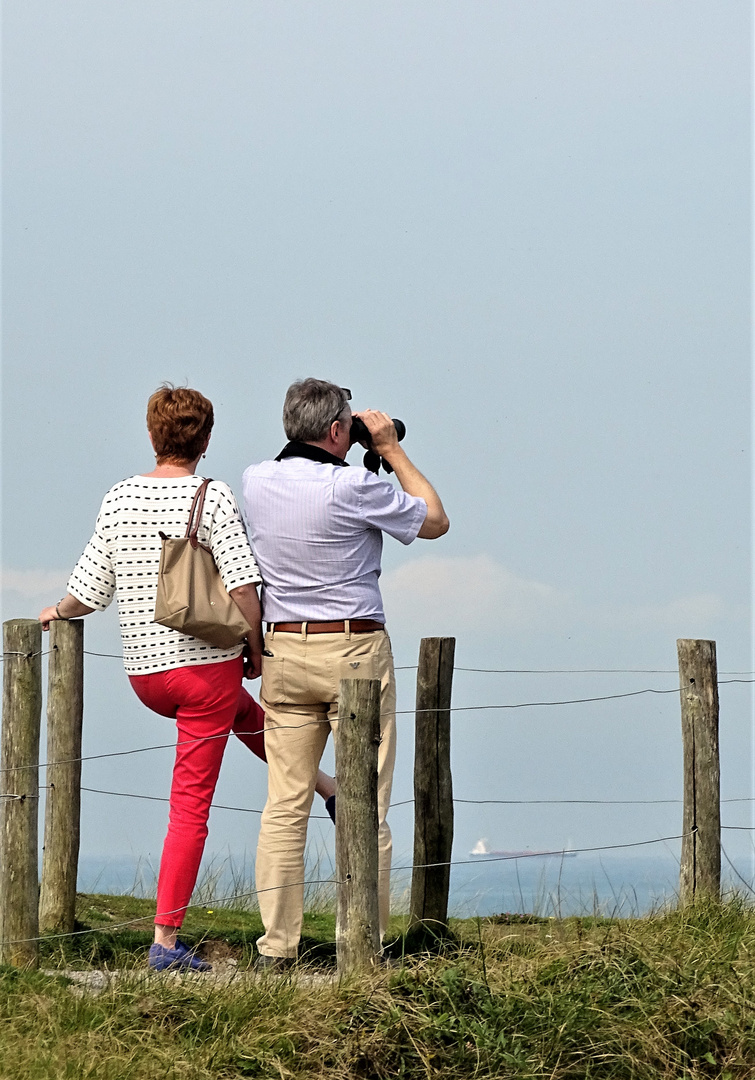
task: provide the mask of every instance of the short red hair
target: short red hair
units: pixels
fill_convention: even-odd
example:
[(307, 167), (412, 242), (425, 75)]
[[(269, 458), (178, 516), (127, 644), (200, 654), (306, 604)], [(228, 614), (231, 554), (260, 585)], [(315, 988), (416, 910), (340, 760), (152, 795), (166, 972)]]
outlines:
[(196, 390), (183, 387), (176, 387), (166, 383), (150, 396), (147, 411), (147, 427), (151, 436), (158, 464), (169, 463), (183, 464), (195, 461), (203, 452), (214, 423), (213, 404)]

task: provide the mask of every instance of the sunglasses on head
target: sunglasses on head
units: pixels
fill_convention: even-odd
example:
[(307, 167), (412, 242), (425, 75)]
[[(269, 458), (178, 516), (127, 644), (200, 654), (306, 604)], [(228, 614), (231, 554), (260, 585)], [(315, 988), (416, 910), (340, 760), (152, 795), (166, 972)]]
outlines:
[(339, 419), (344, 408), (346, 402), (350, 401), (352, 397), (351, 392), (348, 388), (340, 388), (347, 401), (341, 404), (337, 412), (329, 422), (328, 424), (328, 428), (336, 421)]

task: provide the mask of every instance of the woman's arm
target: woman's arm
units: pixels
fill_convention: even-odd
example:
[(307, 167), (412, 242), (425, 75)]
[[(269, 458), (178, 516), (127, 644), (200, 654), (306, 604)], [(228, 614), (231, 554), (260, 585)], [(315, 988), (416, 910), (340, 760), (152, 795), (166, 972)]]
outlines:
[(244, 672), (245, 678), (256, 679), (261, 673), (261, 663), (263, 644), (261, 608), (256, 585), (248, 584), (231, 589), (229, 594), (241, 611), (252, 629), (247, 638), (251, 657), (250, 664)]
[(48, 631), (50, 621), (67, 620), (84, 616), (96, 609), (85, 605), (68, 592), (65, 597), (55, 605), (43, 609), (37, 618), (42, 624), (43, 631)]

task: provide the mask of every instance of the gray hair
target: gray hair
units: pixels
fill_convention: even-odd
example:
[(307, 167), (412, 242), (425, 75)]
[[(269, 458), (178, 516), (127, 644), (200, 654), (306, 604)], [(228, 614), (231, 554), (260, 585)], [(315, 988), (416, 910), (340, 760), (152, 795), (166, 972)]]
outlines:
[(332, 423), (348, 408), (349, 397), (344, 389), (328, 381), (310, 378), (294, 382), (288, 389), (283, 407), (283, 425), (288, 440), (303, 442), (319, 441), (326, 436)]

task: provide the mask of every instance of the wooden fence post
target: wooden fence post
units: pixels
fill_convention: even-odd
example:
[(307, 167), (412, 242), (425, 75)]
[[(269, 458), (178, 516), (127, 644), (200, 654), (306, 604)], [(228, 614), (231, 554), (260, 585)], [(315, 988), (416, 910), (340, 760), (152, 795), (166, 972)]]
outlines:
[(346, 679), (340, 682), (339, 718), (335, 741), (338, 788), (336, 803), (336, 864), (339, 883), (336, 928), (337, 961), (339, 973), (344, 975), (373, 966), (379, 951), (377, 763), (380, 735), (380, 680)]
[(48, 788), (45, 809), (44, 844), (39, 910), (40, 931), (72, 932), (74, 928), (80, 830), (82, 717), (83, 713), (83, 619), (69, 621), (53, 621), (50, 625), (50, 651), (48, 673), (47, 725), (47, 761), (47, 776)]
[(414, 851), (410, 909), (412, 925), (423, 923), (431, 930), (447, 929), (450, 865), (453, 837), (453, 797), (450, 758), (450, 711), (455, 645), (455, 638), (424, 638), (421, 642), (417, 679), (414, 784)]
[(683, 746), (684, 790), (682, 854), (680, 872), (680, 900), (684, 905), (704, 896), (720, 899), (720, 807), (719, 712), (716, 648), (715, 641), (680, 639), (677, 643), (680, 679)]
[(38, 915), (38, 864), (39, 754), (41, 711), (41, 625), (37, 620), (17, 619), (3, 623), (3, 648), (4, 652), (2, 737), (0, 741), (0, 877), (0, 962), (27, 967), (38, 967)]

